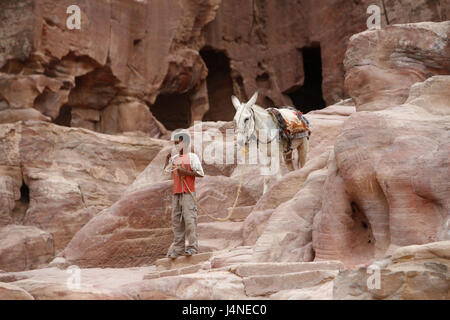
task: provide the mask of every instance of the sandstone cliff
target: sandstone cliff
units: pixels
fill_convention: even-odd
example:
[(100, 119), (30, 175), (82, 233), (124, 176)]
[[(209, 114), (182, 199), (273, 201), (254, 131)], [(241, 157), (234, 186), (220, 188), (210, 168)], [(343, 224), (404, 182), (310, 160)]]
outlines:
[[(0, 298), (19, 299), (390, 299), (449, 299), (450, 237), (450, 57), (448, 4), (422, 1), (384, 1), (381, 30), (366, 30), (366, 9), (370, 1), (335, 1), (330, 6), (318, 1), (138, 1), (124, 0), (78, 1), (83, 13), (81, 30), (66, 30), (66, 7), (74, 1), (24, 0), (0, 2), (0, 193)], [(262, 94), (259, 103), (264, 106), (313, 101), (314, 110), (304, 109), (313, 131), (306, 166), (289, 173), (283, 166), (283, 177), (263, 195), (258, 166), (227, 164), (204, 164), (206, 176), (198, 181), (198, 201), (210, 214), (223, 218), (232, 207), (241, 177), (245, 176), (237, 208), (229, 222), (217, 222), (200, 213), (198, 220), (200, 254), (171, 261), (164, 258), (173, 236), (170, 228), (171, 184), (161, 173), (161, 166), (170, 148), (169, 131), (181, 126), (193, 132), (212, 133), (234, 129), (231, 121), (234, 110), (229, 99), (232, 92), (244, 100), (258, 88)], [(311, 66), (318, 51), (321, 70), (319, 89), (309, 82), (303, 59)], [(67, 288), (67, 266), (78, 266), (83, 278), (79, 289)], [(204, 148), (234, 144), (234, 140), (211, 139), (203, 142)], [(368, 285), (374, 270), (379, 272), (379, 286)], [(308, 92), (320, 100), (308, 100)]]

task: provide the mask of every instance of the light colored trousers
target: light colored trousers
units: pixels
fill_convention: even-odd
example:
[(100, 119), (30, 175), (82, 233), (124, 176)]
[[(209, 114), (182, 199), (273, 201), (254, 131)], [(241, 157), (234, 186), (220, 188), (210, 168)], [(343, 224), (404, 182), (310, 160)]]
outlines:
[[(183, 254), (188, 249), (192, 249), (196, 254), (198, 251), (197, 226), (197, 207), (195, 201), (189, 193), (184, 193), (182, 194), (174, 194), (172, 201), (172, 228), (174, 235), (174, 240), (168, 251), (168, 255), (174, 252), (177, 254)], [(196, 197), (196, 193), (192, 192), (193, 196)], [(188, 243), (186, 247), (185, 243), (186, 239)]]

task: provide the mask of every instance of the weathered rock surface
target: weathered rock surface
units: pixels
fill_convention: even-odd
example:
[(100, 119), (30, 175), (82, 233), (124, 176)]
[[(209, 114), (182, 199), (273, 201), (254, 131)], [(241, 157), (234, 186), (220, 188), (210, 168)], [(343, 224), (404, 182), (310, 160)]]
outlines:
[(346, 70), (345, 83), (347, 91), (355, 101), (358, 111), (371, 110), (381, 110), (404, 103), (409, 95), (410, 87), (417, 82), (421, 82), (434, 75), (450, 74), (450, 45), (447, 38), (450, 33), (450, 21), (439, 23), (422, 22), (422, 23), (391, 26), (381, 30), (371, 30), (354, 35), (350, 40), (344, 63)]
[[(427, 244), (402, 247), (396, 250), (389, 256), (379, 261), (375, 261), (372, 265), (354, 270), (343, 271), (335, 278), (333, 294), (335, 299), (384, 299), (425, 300), (429, 299), (436, 300), (450, 300), (450, 241), (442, 241)], [(375, 278), (379, 273), (379, 279)]]
[(0, 283), (0, 300), (34, 300), (33, 296), (21, 288), (17, 286), (6, 283)]
[(79, 269), (80, 280), (79, 287), (75, 287), (72, 278), (74, 268), (70, 273), (65, 268), (48, 268), (19, 272), (1, 273), (0, 278), (1, 298), (69, 299), (268, 299), (439, 299), (448, 299), (449, 285), (448, 277), (449, 257), (448, 240), (425, 245), (404, 247), (394, 252), (392, 256), (373, 263), (381, 269), (381, 289), (367, 289), (367, 280), (371, 273), (366, 271), (366, 267), (352, 270), (346, 269), (340, 261), (331, 261), (283, 263), (257, 263), (239, 262), (218, 268), (213, 267), (216, 258), (234, 255), (247, 249), (245, 247), (171, 260), (165, 258), (157, 261), (155, 265), (145, 267), (123, 268), (95, 268)]
[(421, 244), (449, 239), (449, 165), (450, 153), (448, 124), (450, 120), (449, 96), (450, 76), (436, 76), (412, 86), (409, 97), (405, 104), (374, 112), (358, 112), (353, 114), (346, 123), (335, 144), (333, 159), (328, 167), (329, 173), (324, 186), (322, 210), (315, 218), (313, 230), (313, 246), (317, 258), (326, 260), (338, 258), (348, 264), (358, 264), (389, 253), (398, 246)]
[[(243, 101), (256, 90), (260, 90), (260, 104), (266, 106), (292, 104), (292, 96), (305, 85), (304, 90), (313, 92), (314, 104), (332, 104), (345, 97), (343, 60), (348, 40), (351, 35), (366, 30), (367, 8), (375, 3), (381, 10), (381, 26), (396, 23), (448, 20), (450, 5), (445, 2), (414, 1), (408, 0), (383, 2), (368, 0), (353, 2), (342, 0), (331, 3), (323, 0), (293, 1), (281, 3), (264, 0), (237, 2), (222, 1), (168, 0), (163, 2), (122, 0), (113, 1), (101, 0), (94, 2), (64, 0), (55, 5), (53, 0), (3, 0), (0, 8), (2, 24), (0, 30), (0, 123), (31, 119), (36, 119), (113, 134), (131, 132), (159, 137), (167, 136), (166, 128), (189, 127), (196, 120), (231, 120), (233, 111), (228, 98), (234, 91)], [(303, 63), (308, 50), (314, 51), (319, 63), (312, 72), (322, 72), (322, 81), (309, 88), (312, 76)], [(70, 30), (66, 25), (68, 17), (67, 8), (76, 3), (81, 9), (81, 29)], [(296, 103), (308, 109), (311, 103), (302, 101)], [(405, 88), (412, 83), (405, 81)]]
[[(12, 121), (24, 116), (31, 118), (18, 109), (34, 108), (49, 119), (65, 125), (81, 127), (108, 133), (120, 133), (130, 131), (142, 132), (157, 137), (164, 135), (166, 131), (153, 116), (145, 102), (153, 103), (159, 93), (185, 93), (191, 90), (207, 76), (206, 67), (195, 49), (203, 26), (214, 18), (214, 14), (218, 1), (213, 0), (199, 3), (195, 1), (178, 1), (150, 2), (122, 0), (111, 3), (105, 0), (93, 2), (62, 1), (55, 5), (54, 1), (45, 0), (23, 1), (3, 1), (1, 6), (2, 20), (6, 27), (0, 31), (0, 44), (8, 50), (0, 54), (0, 88), (2, 121)], [(81, 30), (71, 30), (66, 27), (67, 7), (77, 3), (81, 10)], [(4, 113), (5, 108), (15, 112)], [(157, 28), (158, 32), (149, 32)]]
[[(46, 268), (35, 270), (5, 273), (0, 276), (0, 283), (5, 283), (8, 287), (26, 291), (35, 299), (266, 299), (269, 292), (281, 295), (272, 298), (280, 298), (284, 296), (293, 297), (297, 295), (309, 295), (313, 292), (319, 292), (323, 298), (331, 292), (326, 284), (333, 280), (335, 274), (342, 268), (342, 264), (336, 261), (312, 263), (292, 263), (287, 265), (274, 263), (253, 263), (239, 262), (218, 268), (214, 268), (212, 263), (216, 257), (230, 256), (248, 248), (243, 247), (234, 249), (210, 253), (204, 253), (190, 257), (183, 257), (172, 260), (165, 258), (156, 261), (156, 265), (144, 267), (126, 268), (100, 268), (74, 269), (72, 265), (69, 273), (68, 268)], [(287, 285), (282, 279), (290, 277), (305, 279), (310, 282), (291, 282)], [(267, 281), (272, 281), (272, 285), (269, 291), (258, 285), (263, 278)], [(80, 278), (79, 287), (73, 280), (74, 270), (78, 272)], [(251, 292), (251, 297), (245, 292)], [(311, 288), (308, 283), (314, 284)]]
[[(29, 259), (26, 263), (18, 262), (25, 258), (17, 259), (17, 266), (26, 267), (36, 266), (36, 263), (42, 263), (42, 259), (34, 260), (33, 256), (40, 251), (47, 260), (49, 252), (56, 253), (62, 250), (79, 229), (101, 210), (112, 205), (167, 142), (148, 138), (103, 135), (88, 130), (62, 127), (50, 123), (38, 121), (26, 121), (21, 123), (0, 125), (0, 204), (0, 226), (13, 224), (37, 227), (53, 240), (48, 249), (28, 253)], [(23, 240), (17, 240), (16, 247), (25, 246), (27, 237), (23, 231), (16, 234)], [(26, 256), (25, 252), (15, 251), (19, 255)]]
[[(260, 104), (266, 106), (290, 104), (290, 94), (305, 84), (305, 75), (302, 52), (307, 48), (320, 48), (323, 80), (322, 85), (323, 98), (328, 105), (335, 103), (346, 96), (344, 88), (344, 71), (343, 62), (348, 40), (351, 35), (367, 30), (366, 20), (370, 17), (366, 12), (369, 5), (378, 5), (381, 13), (381, 26), (397, 23), (408, 23), (424, 21), (447, 21), (450, 10), (450, 3), (431, 3), (425, 0), (377, 1), (366, 0), (349, 2), (344, 0), (330, 2), (322, 0), (317, 0), (281, 3), (263, 0), (259, 1), (238, 3), (224, 1), (220, 4), (216, 18), (204, 28), (204, 36), (206, 45), (218, 50), (224, 50), (230, 59), (231, 75), (234, 91), (244, 100), (252, 95), (256, 88), (260, 90)], [(213, 102), (221, 107), (226, 107), (219, 102)], [(322, 94), (315, 91), (315, 95)]]
[(276, 208), (269, 219), (263, 232), (256, 242), (252, 259), (255, 261), (313, 261), (314, 257), (313, 249), (311, 245), (312, 239), (313, 221), (314, 217), (320, 209), (322, 204), (321, 195), (321, 190), (327, 175), (326, 169), (311, 172), (299, 191), (295, 194), (293, 198), (287, 201)]
[(0, 265), (3, 270), (8, 271), (15, 271), (40, 268), (46, 266), (49, 261), (53, 258), (55, 251), (53, 239), (52, 235), (33, 226), (8, 225), (4, 227), (0, 228)]
[(170, 209), (172, 185), (170, 182), (163, 182), (128, 194), (110, 207), (105, 209), (87, 223), (72, 239), (64, 250), (62, 254), (69, 263), (85, 267), (92, 267), (97, 266), (110, 267), (136, 266), (150, 263), (159, 258), (163, 257), (169, 247), (173, 237), (170, 227)]
[[(141, 280), (144, 275), (155, 269), (154, 266), (148, 267), (124, 269), (115, 268), (115, 269), (100, 268), (80, 269), (70, 269), (47, 268), (7, 274), (11, 279), (7, 279), (4, 275), (2, 281), (5, 281), (7, 285), (20, 288), (37, 300), (86, 300), (131, 299), (124, 290), (118, 289), (123, 285), (132, 282)], [(80, 276), (80, 283), (71, 278), (77, 274)]]

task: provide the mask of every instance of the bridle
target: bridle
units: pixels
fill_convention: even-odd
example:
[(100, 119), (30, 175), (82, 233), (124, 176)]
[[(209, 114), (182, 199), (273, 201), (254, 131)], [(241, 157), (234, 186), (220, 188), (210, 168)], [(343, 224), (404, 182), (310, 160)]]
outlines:
[[(266, 144), (268, 144), (272, 142), (277, 136), (277, 134), (276, 134), (268, 141), (261, 141), (257, 135), (255, 135), (256, 129), (256, 118), (255, 111), (252, 109), (254, 108), (248, 107), (250, 108), (251, 116), (253, 123), (253, 128), (250, 135), (246, 135), (246, 137), (249, 136), (248, 141), (247, 139), (246, 144), (251, 143), (249, 142), (255, 139), (256, 139), (257, 145), (259, 145), (259, 143)], [(240, 132), (245, 133), (245, 129), (242, 130), (238, 129), (238, 133)], [(240, 116), (239, 115), (238, 123), (239, 123), (242, 112)]]

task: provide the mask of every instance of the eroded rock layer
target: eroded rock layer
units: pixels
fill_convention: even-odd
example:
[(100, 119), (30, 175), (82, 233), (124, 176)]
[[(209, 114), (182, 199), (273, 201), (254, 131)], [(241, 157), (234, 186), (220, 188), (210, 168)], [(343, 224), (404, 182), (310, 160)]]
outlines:
[[(343, 60), (349, 36), (367, 29), (367, 8), (371, 5), (379, 5), (381, 26), (422, 21), (446, 21), (450, 7), (447, 2), (411, 1), (323, 1), (278, 1), (262, 0), (248, 1), (194, 0), (140, 1), (134, 0), (64, 1), (40, 0), (4, 0), (0, 5), (0, 89), (0, 123), (14, 122), (20, 120), (35, 119), (112, 134), (131, 132), (150, 135), (154, 137), (167, 137), (167, 130), (191, 126), (195, 120), (230, 121), (234, 111), (229, 102), (229, 96), (233, 93), (243, 100), (249, 97), (257, 88), (260, 92), (260, 105), (265, 106), (293, 104), (305, 112), (332, 104), (346, 97)], [(69, 29), (66, 22), (72, 18), (66, 9), (75, 3), (80, 9), (80, 29)], [(409, 85), (427, 75), (425, 70), (414, 76), (410, 73), (410, 80), (403, 83), (404, 98)], [(429, 65), (428, 69), (441, 68), (445, 62)], [(413, 34), (417, 31), (404, 29), (397, 32)], [(410, 48), (411, 54), (421, 57)], [(362, 52), (370, 47), (364, 46)]]

